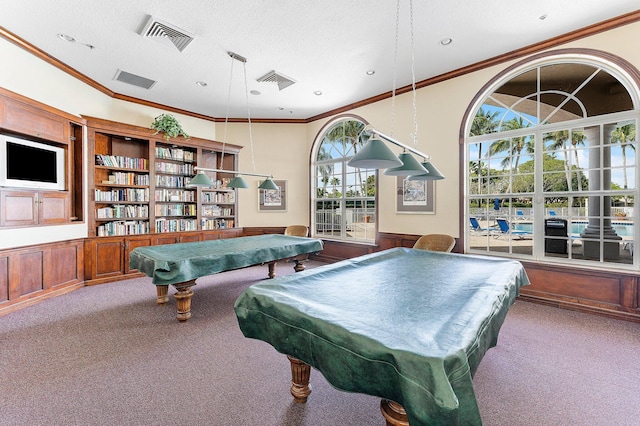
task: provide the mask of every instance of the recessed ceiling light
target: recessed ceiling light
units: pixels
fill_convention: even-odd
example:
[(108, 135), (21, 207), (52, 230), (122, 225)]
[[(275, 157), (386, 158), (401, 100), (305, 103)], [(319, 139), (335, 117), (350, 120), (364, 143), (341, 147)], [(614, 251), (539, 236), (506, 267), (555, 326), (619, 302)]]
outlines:
[(257, 90), (252, 90), (249, 92), (253, 95), (261, 95), (261, 92)]
[(367, 70), (366, 73), (368, 75), (373, 75), (375, 74), (375, 70), (371, 69), (369, 70)]
[(452, 38), (448, 38), (448, 37), (440, 40), (439, 44), (443, 45), (441, 46), (446, 46), (452, 43)]
[(207, 83), (203, 81), (196, 81), (196, 83), (195, 84), (201, 87), (206, 87), (207, 85)]
[(284, 109), (284, 107), (278, 107), (278, 110), (283, 111)]
[(61, 39), (68, 42), (75, 42), (76, 40), (72, 37), (68, 35), (61, 33), (57, 34), (57, 36)]
[(545, 14), (542, 15), (538, 18), (541, 20), (545, 20), (547, 17), (547, 15)]
[(313, 92), (316, 96), (318, 96), (322, 95), (322, 91), (318, 90), (317, 90)]

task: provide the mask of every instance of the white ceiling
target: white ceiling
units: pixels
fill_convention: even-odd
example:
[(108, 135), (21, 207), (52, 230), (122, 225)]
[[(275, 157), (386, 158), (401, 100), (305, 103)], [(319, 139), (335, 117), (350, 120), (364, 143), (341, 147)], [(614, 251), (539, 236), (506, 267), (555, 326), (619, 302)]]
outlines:
[[(115, 93), (217, 118), (246, 118), (249, 104), (250, 118), (305, 119), (393, 90), (394, 69), (397, 73), (396, 88), (410, 85), (412, 80), (409, 0), (402, 0), (400, 7), (397, 64), (394, 60), (396, 25), (396, 0), (236, 0), (230, 1), (194, 0), (169, 1), (152, 0), (0, 0), (0, 26)], [(637, 10), (640, 6), (639, 0), (484, 0), (417, 0), (413, 2), (415, 80), (420, 81)], [(182, 53), (176, 47), (139, 35), (149, 15), (194, 35), (194, 39)], [(148, 90), (113, 80), (118, 69), (157, 81), (156, 85)], [(276, 83), (259, 83), (256, 79), (274, 70), (297, 82), (280, 91)], [(230, 59), (229, 50), (247, 59), (246, 64)], [(75, 43), (62, 41), (57, 34), (65, 34), (76, 39)], [(260, 95), (245, 94), (245, 67), (248, 91), (260, 91)], [(448, 47), (438, 44), (444, 37), (454, 40)], [(196, 81), (206, 81), (207, 87), (196, 86)], [(376, 70), (373, 76), (366, 75), (366, 70)]]

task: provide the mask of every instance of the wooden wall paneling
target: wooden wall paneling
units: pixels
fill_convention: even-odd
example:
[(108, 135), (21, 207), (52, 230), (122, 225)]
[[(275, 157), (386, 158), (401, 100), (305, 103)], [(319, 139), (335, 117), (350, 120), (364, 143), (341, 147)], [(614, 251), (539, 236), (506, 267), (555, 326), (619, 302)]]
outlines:
[(9, 300), (9, 256), (0, 256), (0, 304)]
[(45, 264), (49, 265), (49, 270), (45, 277), (45, 287), (52, 288), (71, 283), (75, 283), (84, 279), (82, 272), (82, 267), (83, 253), (81, 249), (78, 245), (69, 245), (63, 244), (54, 246), (45, 252)]
[(14, 256), (11, 256), (10, 267), (15, 273), (11, 273), (10, 289), (11, 295), (11, 299), (16, 298), (40, 291), (44, 289), (43, 275), (44, 257), (43, 250), (29, 251), (24, 251)]
[(523, 288), (523, 292), (540, 292), (549, 294), (553, 294), (611, 304), (620, 304), (620, 279), (615, 276), (604, 276), (600, 274), (583, 275), (572, 272), (549, 271), (536, 268), (530, 266), (525, 268), (531, 282), (530, 286)]

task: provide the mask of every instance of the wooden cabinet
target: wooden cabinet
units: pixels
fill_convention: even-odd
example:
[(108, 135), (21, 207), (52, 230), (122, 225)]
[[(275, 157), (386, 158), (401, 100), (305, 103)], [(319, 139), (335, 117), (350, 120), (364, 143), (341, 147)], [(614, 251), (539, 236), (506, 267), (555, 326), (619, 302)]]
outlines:
[(7, 130), (41, 139), (68, 144), (69, 140), (70, 132), (69, 120), (56, 114), (47, 111), (37, 106), (4, 96), (0, 96), (0, 127)]
[(83, 240), (68, 241), (14, 249), (0, 250), (0, 314), (12, 311), (28, 305), (44, 298), (59, 294), (83, 286), (84, 276)]
[(61, 224), (70, 222), (69, 203), (69, 193), (66, 191), (44, 191), (14, 190), (6, 189), (0, 191), (0, 227), (12, 227), (42, 225)]
[(148, 246), (153, 245), (152, 236), (148, 235), (145, 236), (116, 237), (87, 239), (85, 242), (85, 278), (88, 284), (94, 284), (122, 278), (125, 275), (137, 273), (137, 270), (129, 268), (129, 255), (131, 251), (137, 247)]

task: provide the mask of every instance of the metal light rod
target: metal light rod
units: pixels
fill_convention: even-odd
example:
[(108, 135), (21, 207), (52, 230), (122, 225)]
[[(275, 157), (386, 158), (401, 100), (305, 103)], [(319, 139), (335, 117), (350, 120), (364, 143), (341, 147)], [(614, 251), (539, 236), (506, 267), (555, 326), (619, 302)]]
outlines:
[(233, 174), (238, 174), (242, 175), (255, 176), (269, 178), (273, 178), (273, 175), (262, 174), (252, 173), (237, 171), (221, 169), (207, 168), (195, 166), (197, 167), (192, 168), (196, 171), (200, 170), (201, 171), (219, 172)]
[(368, 125), (364, 130), (365, 132), (377, 135), (387, 141), (413, 153), (424, 158), (425, 160), (431, 157), (415, 149), (396, 140), (378, 131), (374, 128)]

